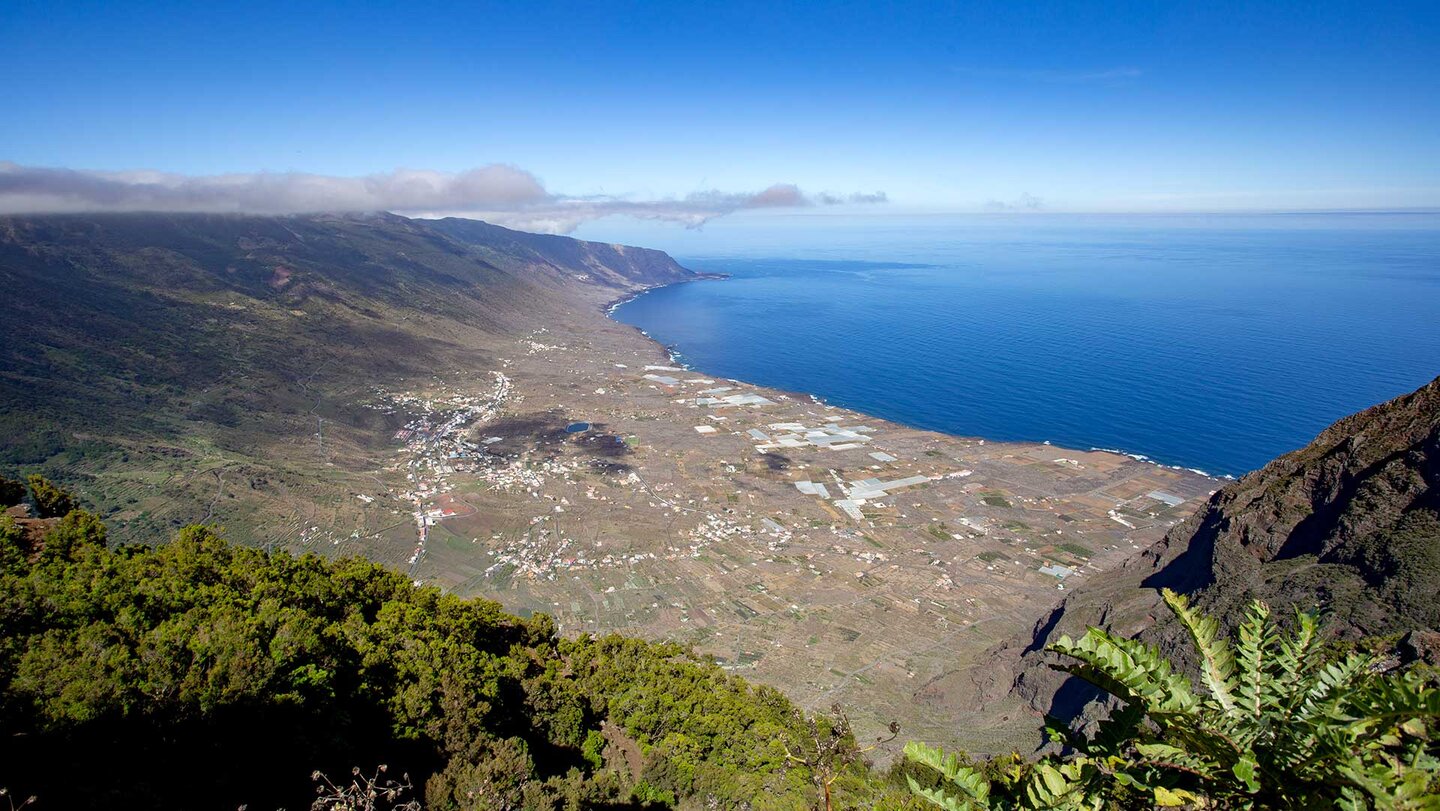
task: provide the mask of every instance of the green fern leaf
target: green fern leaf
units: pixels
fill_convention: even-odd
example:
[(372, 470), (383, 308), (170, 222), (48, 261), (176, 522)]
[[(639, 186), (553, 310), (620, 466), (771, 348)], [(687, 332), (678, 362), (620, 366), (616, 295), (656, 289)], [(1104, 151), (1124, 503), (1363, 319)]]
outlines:
[(1174, 790), (1163, 787), (1155, 787), (1153, 791), (1154, 804), (1158, 807), (1182, 807), (1195, 804), (1200, 798), (1192, 792), (1181, 790)]
[(1322, 658), (1312, 655), (1318, 638), (1318, 618), (1316, 614), (1295, 609), (1295, 632), (1293, 638), (1281, 640), (1276, 658), (1275, 677), (1289, 684), (1296, 684), (1303, 677), (1314, 670)]
[(1257, 776), (1257, 763), (1253, 757), (1247, 755), (1239, 760), (1232, 768), (1233, 773), (1246, 787), (1252, 793), (1258, 792), (1261, 787)]
[(932, 789), (921, 787), (913, 776), (907, 776), (907, 782), (912, 793), (947, 811), (979, 811), (990, 808), (988, 805), (978, 804), (972, 800), (958, 797), (948, 794), (941, 789)]
[(1237, 690), (1244, 713), (1252, 720), (1259, 720), (1264, 716), (1267, 706), (1276, 702), (1271, 681), (1269, 655), (1275, 643), (1275, 632), (1269, 618), (1269, 609), (1262, 601), (1252, 601), (1244, 620), (1236, 631), (1239, 639), (1237, 659), (1239, 666)]
[(1340, 661), (1334, 662), (1317, 671), (1305, 686), (1303, 697), (1296, 715), (1296, 719), (1306, 721), (1321, 717), (1336, 717), (1341, 715), (1337, 710), (1340, 697), (1353, 689), (1355, 685), (1375, 664), (1375, 657), (1357, 654), (1350, 654)]
[(1122, 748), (1145, 737), (1144, 723), (1145, 717), (1144, 707), (1136, 702), (1131, 702), (1114, 711), (1106, 718), (1099, 722), (1094, 734), (1087, 742), (1073, 748), (1094, 755), (1116, 755), (1121, 754)]
[(1201, 680), (1210, 694), (1220, 705), (1224, 712), (1233, 713), (1236, 709), (1231, 683), (1235, 667), (1235, 661), (1229, 645), (1220, 635), (1219, 621), (1189, 607), (1186, 598), (1167, 588), (1161, 591), (1165, 602), (1186, 629), (1201, 658)]
[(967, 801), (974, 801), (983, 807), (989, 804), (990, 783), (981, 772), (963, 764), (953, 755), (948, 755), (938, 748), (932, 747), (917, 741), (910, 741), (903, 749), (906, 759), (937, 771), (946, 782), (963, 792)]
[(1141, 703), (1152, 718), (1191, 712), (1198, 708), (1200, 702), (1193, 692), (1188, 678), (1172, 672), (1171, 665), (1156, 648), (1134, 640), (1117, 638), (1100, 629), (1091, 627), (1078, 641), (1065, 636), (1047, 649), (1077, 659), (1081, 663), (1060, 666), (1064, 670), (1085, 680), (1125, 701)]

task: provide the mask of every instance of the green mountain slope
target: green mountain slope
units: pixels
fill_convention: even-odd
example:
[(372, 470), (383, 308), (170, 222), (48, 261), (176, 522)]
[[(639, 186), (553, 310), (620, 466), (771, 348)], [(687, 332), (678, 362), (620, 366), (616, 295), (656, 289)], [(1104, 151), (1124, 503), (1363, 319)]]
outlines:
[(494, 347), (587, 302), (602, 301), (641, 287), (696, 277), (661, 252), (530, 235), (471, 221), (428, 222), (387, 215), (274, 217), (132, 214), (0, 218), (0, 286), (7, 291), (6, 317), (0, 320), (0, 468), (42, 467), (83, 487), (123, 534), (142, 539), (202, 516), (219, 491), (240, 499), (226, 512), (238, 537), (274, 537), (269, 515), (303, 516), (318, 503), (334, 502), (343, 478), (374, 469), (373, 455), (394, 428), (383, 414), (363, 405), (375, 389), (444, 372), (489, 369)]

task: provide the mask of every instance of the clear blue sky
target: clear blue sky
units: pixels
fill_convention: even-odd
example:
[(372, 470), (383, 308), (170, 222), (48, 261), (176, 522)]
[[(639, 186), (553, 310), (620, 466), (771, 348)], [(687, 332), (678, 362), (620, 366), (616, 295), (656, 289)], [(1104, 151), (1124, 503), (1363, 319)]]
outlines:
[(367, 3), (73, 3), (5, 1), (0, 23), (0, 160), (27, 166), (109, 170), (151, 169), (188, 174), (293, 170), (346, 177), (409, 167), (451, 172), (493, 163), (513, 164), (535, 174), (550, 191), (659, 198), (712, 189), (742, 193), (791, 182), (808, 192), (887, 192), (891, 209), (975, 210), (996, 202), (1023, 206), (1028, 194), (1049, 210), (1185, 210), (1440, 207), (1440, 3), (832, 3)]

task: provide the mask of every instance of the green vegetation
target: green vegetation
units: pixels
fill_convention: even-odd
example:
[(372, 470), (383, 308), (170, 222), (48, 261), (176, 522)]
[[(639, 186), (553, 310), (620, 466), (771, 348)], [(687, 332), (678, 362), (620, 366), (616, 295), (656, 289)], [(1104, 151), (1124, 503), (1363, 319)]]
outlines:
[(28, 476), (29, 488), (39, 516), (45, 518), (65, 516), (75, 508), (75, 498), (72, 493), (56, 486), (44, 477), (37, 475)]
[(1279, 632), (1263, 602), (1253, 602), (1232, 643), (1219, 635), (1219, 622), (1191, 608), (1183, 597), (1167, 590), (1164, 598), (1197, 649), (1202, 695), (1153, 647), (1092, 628), (1079, 641), (1064, 637), (1049, 649), (1076, 660), (1063, 668), (1113, 695), (1123, 703), (1088, 739), (1052, 722), (1048, 733), (1068, 750), (1030, 763), (1014, 757), (979, 765), (919, 743), (907, 744), (906, 757), (921, 770), (906, 777), (914, 793), (947, 810), (1068, 808), (1083, 809), (1174, 807), (1207, 808), (1440, 809), (1440, 693), (1433, 673), (1413, 669), (1387, 673), (1381, 656), (1353, 652), (1326, 660), (1314, 615), (1297, 612), (1293, 633)]
[[(0, 726), (0, 784), (62, 808), (183, 807), (200, 797), (213, 807), (304, 805), (318, 784), (336, 797), (374, 785), (411, 786), (426, 808), (914, 808), (925, 800), (949, 809), (1050, 808), (1440, 808), (1440, 694), (1433, 671), (1393, 668), (1379, 648), (1323, 644), (1314, 615), (1296, 614), (1293, 633), (1281, 634), (1263, 603), (1254, 603), (1234, 642), (1220, 638), (1219, 625), (1167, 590), (1165, 599), (1196, 647), (1202, 692), (1152, 648), (1093, 628), (1080, 640), (1063, 638), (1049, 649), (1074, 659), (1064, 669), (1109, 692), (1122, 703), (1090, 738), (1052, 722), (1046, 731), (1065, 751), (1031, 761), (1016, 755), (978, 763), (913, 742), (889, 780), (871, 771), (842, 710), (810, 718), (774, 689), (752, 686), (676, 646), (610, 636), (559, 639), (549, 617), (515, 618), (490, 601), (458, 599), (364, 560), (271, 554), (229, 544), (212, 527), (188, 526), (164, 547), (107, 547), (107, 530), (94, 514), (74, 509), (58, 520), (0, 519)], [(322, 777), (351, 773), (353, 786)], [(382, 780), (379, 763), (403, 778)]]
[(986, 504), (990, 506), (1009, 508), (1013, 506), (1002, 494), (996, 493), (987, 493), (982, 496), (982, 501)]
[(230, 544), (209, 527), (189, 526), (163, 547), (106, 547), (105, 527), (93, 515), (76, 510), (53, 524), (39, 549), (26, 547), (16, 521), (0, 523), (0, 726), (0, 784), (57, 808), (140, 807), (304, 807), (314, 798), (311, 773), (339, 776), (382, 764), (414, 781), (427, 809), (740, 806), (800, 810), (815, 806), (824, 787), (841, 807), (900, 807), (913, 800), (866, 769), (848, 730), (832, 748), (832, 759), (812, 767), (794, 759), (816, 728), (776, 690), (750, 685), (672, 644), (653, 644), (619, 637), (560, 639), (544, 614), (520, 621), (489, 601), (456, 599), (364, 560), (271, 554)]
[(1091, 549), (1083, 545), (1072, 542), (1067, 542), (1056, 545), (1057, 549), (1067, 552), (1078, 557), (1088, 558), (1093, 557), (1094, 553)]
[(74, 560), (81, 551), (89, 547), (104, 547), (107, 540), (107, 530), (97, 515), (78, 509), (69, 512), (44, 536), (42, 558), (66, 561)]
[(24, 535), (23, 531), (9, 515), (0, 515), (0, 567), (9, 567), (17, 565), (23, 561), (25, 555), (23, 543)]

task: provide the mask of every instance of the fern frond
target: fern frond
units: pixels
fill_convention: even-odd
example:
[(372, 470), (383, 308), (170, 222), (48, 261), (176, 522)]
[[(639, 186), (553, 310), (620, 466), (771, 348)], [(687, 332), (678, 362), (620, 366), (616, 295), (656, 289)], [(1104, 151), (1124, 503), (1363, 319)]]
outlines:
[(1118, 755), (1125, 745), (1145, 737), (1143, 724), (1145, 717), (1144, 706), (1136, 702), (1131, 702), (1112, 712), (1109, 716), (1098, 723), (1096, 730), (1085, 746), (1076, 748), (1093, 755)]
[(1266, 705), (1273, 702), (1269, 655), (1276, 639), (1275, 631), (1270, 621), (1268, 605), (1257, 600), (1251, 603), (1244, 620), (1237, 630), (1239, 640), (1238, 653), (1239, 672), (1237, 676), (1237, 691), (1243, 712), (1252, 720), (1259, 720), (1264, 716)]
[(1142, 757), (1144, 765), (1170, 771), (1181, 771), (1201, 777), (1208, 778), (1212, 776), (1216, 768), (1214, 762), (1180, 747), (1161, 743), (1148, 743), (1135, 745), (1135, 752)]
[(921, 789), (913, 777), (907, 778), (913, 791), (944, 808), (953, 808), (941, 799), (966, 803), (959, 808), (969, 808), (972, 803), (981, 808), (989, 807), (990, 783), (981, 772), (961, 763), (956, 756), (947, 754), (942, 750), (914, 740), (906, 744), (903, 751), (908, 760), (927, 767), (939, 773), (945, 782), (962, 792), (961, 798), (954, 798), (942, 791)]
[(1316, 672), (1306, 688), (1296, 714), (1297, 720), (1310, 720), (1320, 716), (1334, 715), (1339, 701), (1365, 675), (1376, 662), (1376, 657), (1351, 653), (1341, 660), (1333, 662)]
[(1358, 717), (1346, 727), (1353, 731), (1389, 725), (1399, 725), (1406, 734), (1422, 737), (1428, 735), (1426, 721), (1433, 723), (1440, 720), (1440, 690), (1430, 687), (1421, 680), (1408, 674), (1372, 679), (1342, 698), (1341, 709), (1346, 715)]
[(1228, 642), (1221, 637), (1219, 622), (1214, 618), (1190, 608), (1185, 597), (1167, 588), (1162, 591), (1164, 601), (1186, 629), (1201, 658), (1201, 679), (1211, 696), (1227, 714), (1235, 712), (1236, 706), (1232, 691), (1232, 680), (1235, 668), (1235, 661)]
[(1091, 747), (1090, 742), (1082, 735), (1073, 730), (1068, 723), (1056, 717), (1047, 714), (1044, 718), (1043, 732), (1050, 742), (1060, 744), (1075, 751), (1088, 752)]
[(1170, 662), (1163, 657), (1155, 647), (1133, 640), (1117, 638), (1098, 628), (1091, 627), (1078, 641), (1065, 636), (1046, 649), (1079, 660), (1079, 664), (1061, 665), (1060, 669), (1065, 670), (1126, 701), (1142, 703), (1152, 719), (1191, 712), (1199, 707), (1200, 701), (1195, 695), (1187, 678), (1173, 672)]
[(1153, 791), (1154, 806), (1164, 808), (1194, 806), (1203, 798), (1193, 793), (1185, 790), (1171, 789), (1164, 787), (1156, 787)]
[(1322, 661), (1320, 657), (1313, 656), (1314, 647), (1318, 639), (1318, 616), (1314, 613), (1295, 609), (1295, 632), (1292, 638), (1282, 639), (1279, 644), (1279, 651), (1275, 658), (1275, 676), (1289, 684), (1296, 684)]
[(907, 782), (912, 793), (947, 811), (984, 811), (989, 806), (977, 804), (973, 799), (955, 796), (947, 793), (942, 789), (931, 789), (920, 786), (913, 776), (907, 776)]
[(1099, 807), (1100, 796), (1087, 797), (1083, 787), (1083, 774), (1087, 761), (1058, 763), (1047, 761), (1036, 762), (1025, 788), (1025, 796), (1032, 808), (1047, 809)]
[(1440, 690), (1430, 686), (1420, 677), (1406, 673), (1392, 678), (1377, 678), (1362, 691), (1357, 691), (1354, 698), (1359, 702), (1363, 701), (1365, 712), (1378, 716), (1391, 715), (1435, 716), (1440, 713)]
[(1440, 808), (1440, 793), (1435, 792), (1434, 775), (1426, 770), (1411, 768), (1399, 763), (1376, 763), (1365, 769), (1357, 764), (1343, 764), (1338, 770), (1352, 785), (1369, 798), (1374, 807), (1378, 808), (1432, 811)]
[(1166, 590), (1163, 597), (1196, 646), (1205, 692), (1198, 692), (1154, 647), (1091, 627), (1079, 640), (1065, 636), (1046, 649), (1072, 660), (1052, 666), (1089, 681), (1124, 702), (1087, 740), (1053, 720), (1047, 722), (1053, 740), (1069, 744), (1073, 751), (1012, 768), (992, 783), (979, 771), (917, 743), (907, 747), (906, 756), (939, 772), (948, 784), (928, 791), (909, 781), (916, 794), (950, 811), (983, 811), (1048, 808), (1091, 811), (1136, 805), (1202, 808), (1315, 808), (1440, 810), (1440, 691), (1423, 671), (1401, 670), (1380, 673), (1377, 657), (1353, 654), (1327, 664), (1319, 651), (1318, 618), (1298, 612), (1294, 634), (1280, 632), (1263, 602), (1254, 602), (1232, 638), (1222, 640), (1220, 624), (1192, 609), (1186, 599)]

